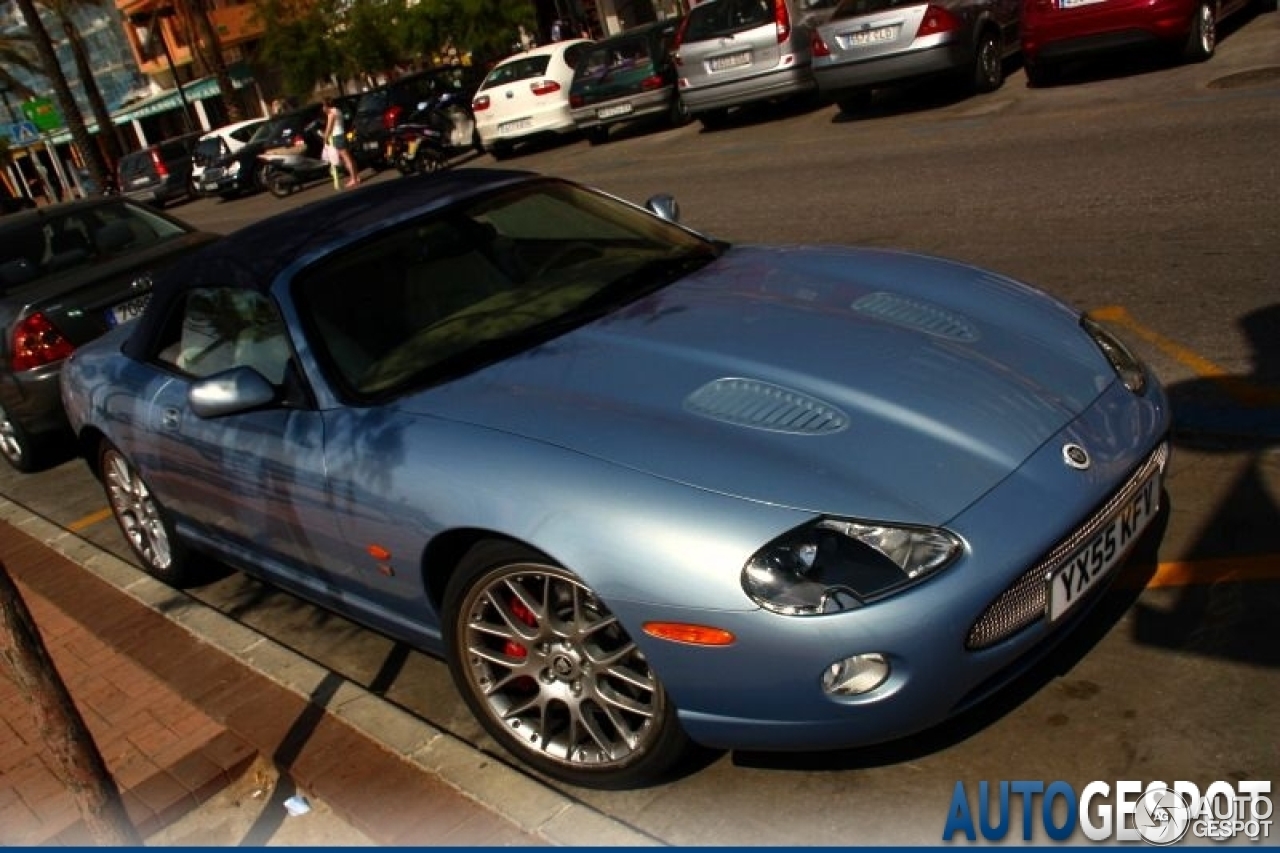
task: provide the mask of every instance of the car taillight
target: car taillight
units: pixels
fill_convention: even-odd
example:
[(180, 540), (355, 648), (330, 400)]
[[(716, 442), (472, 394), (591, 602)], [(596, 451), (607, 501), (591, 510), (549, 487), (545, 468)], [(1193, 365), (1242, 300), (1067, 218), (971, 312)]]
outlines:
[(168, 176), (168, 170), (158, 151), (152, 149), (151, 155), (156, 173), (162, 178)]
[(530, 84), (531, 90), (535, 96), (539, 96), (553, 93), (558, 91), (562, 88), (559, 83), (553, 80), (545, 79)]
[(830, 56), (830, 50), (820, 34), (817, 30), (811, 31), (810, 40), (811, 52), (813, 57), (826, 57)]
[(663, 78), (660, 75), (654, 74), (646, 77), (641, 81), (641, 89), (645, 92), (662, 88), (664, 84)]
[(393, 130), (399, 123), (403, 108), (398, 105), (393, 105), (384, 111), (382, 118), (383, 125), (386, 130)]
[(37, 312), (23, 320), (15, 330), (13, 337), (12, 369), (17, 371), (30, 369), (60, 361), (70, 356), (75, 348), (42, 313)]
[[(691, 15), (686, 15), (682, 21), (676, 33), (671, 50), (675, 52), (682, 44), (691, 19)], [(680, 57), (674, 56), (677, 65), (681, 64)]]
[(473, 112), (479, 112), (489, 108), (490, 104), (490, 99), (488, 95), (480, 95), (473, 99), (472, 106)]
[(775, 19), (777, 34), (777, 40), (780, 44), (784, 42), (789, 38), (791, 31), (791, 25), (789, 13), (785, 0), (775, 0)]
[(930, 4), (926, 10), (916, 36), (917, 38), (929, 35), (953, 31), (959, 28), (960, 22), (953, 14), (944, 8)]

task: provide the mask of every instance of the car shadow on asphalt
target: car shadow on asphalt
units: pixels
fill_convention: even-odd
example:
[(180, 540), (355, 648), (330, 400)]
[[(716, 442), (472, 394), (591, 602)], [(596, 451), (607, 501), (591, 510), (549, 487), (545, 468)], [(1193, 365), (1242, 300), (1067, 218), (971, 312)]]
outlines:
[[(1032, 661), (1013, 664), (1028, 667), (995, 692), (941, 724), (902, 739), (868, 746), (818, 752), (785, 753), (738, 751), (732, 755), (734, 765), (761, 769), (803, 771), (846, 771), (891, 766), (915, 761), (955, 746), (995, 724), (1058, 679), (1066, 676), (1120, 621), (1133, 606), (1158, 566), (1158, 548), (1170, 518), (1169, 502), (1166, 495), (1160, 512), (1106, 589), (1099, 595), (1091, 609), (1051, 648)], [(1070, 690), (1095, 691), (1096, 686), (1084, 681), (1069, 686)]]
[(1251, 349), (1251, 370), (1245, 375), (1221, 375), (1178, 382), (1167, 388), (1173, 412), (1175, 449), (1181, 447), (1212, 459), (1219, 454), (1233, 466), (1242, 455), (1245, 461), (1181, 560), (1187, 574), (1154, 600), (1138, 602), (1134, 612), (1134, 638), (1137, 643), (1175, 650), (1182, 653), (1273, 668), (1280, 667), (1280, 645), (1275, 642), (1275, 625), (1280, 622), (1280, 577), (1274, 568), (1280, 561), (1280, 504), (1266, 473), (1266, 457), (1280, 447), (1280, 306), (1279, 302), (1248, 313), (1237, 322)]

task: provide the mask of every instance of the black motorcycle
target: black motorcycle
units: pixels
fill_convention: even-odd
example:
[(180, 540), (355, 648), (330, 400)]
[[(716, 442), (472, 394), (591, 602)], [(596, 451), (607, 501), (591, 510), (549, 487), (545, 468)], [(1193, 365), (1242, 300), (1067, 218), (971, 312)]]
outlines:
[(396, 127), (389, 135), (386, 146), (385, 160), (396, 167), (404, 175), (435, 172), (448, 167), (448, 157), (443, 147), (441, 131), (435, 127), (410, 120)]

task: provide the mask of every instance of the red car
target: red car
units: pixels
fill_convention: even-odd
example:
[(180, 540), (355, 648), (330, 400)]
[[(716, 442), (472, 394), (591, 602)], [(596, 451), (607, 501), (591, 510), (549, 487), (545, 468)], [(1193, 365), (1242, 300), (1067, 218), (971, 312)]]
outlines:
[(1052, 82), (1057, 66), (1064, 61), (1075, 57), (1150, 43), (1164, 43), (1180, 49), (1182, 58), (1188, 61), (1205, 61), (1215, 52), (1217, 23), (1223, 18), (1248, 6), (1250, 0), (1024, 0), (1021, 45), (1028, 81), (1034, 87)]

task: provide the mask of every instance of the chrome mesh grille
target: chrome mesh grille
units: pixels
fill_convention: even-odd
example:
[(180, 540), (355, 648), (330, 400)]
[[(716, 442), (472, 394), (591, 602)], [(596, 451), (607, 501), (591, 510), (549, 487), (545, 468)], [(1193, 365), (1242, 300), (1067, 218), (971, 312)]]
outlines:
[(1046, 614), (1048, 578), (1061, 564), (1105, 525), (1119, 508), (1135, 496), (1140, 486), (1154, 469), (1164, 467), (1168, 457), (1168, 444), (1162, 442), (1121, 488), (1083, 524), (1057, 545), (1042, 561), (1022, 575), (987, 607), (971, 628), (966, 639), (966, 649), (978, 650), (990, 647), (1039, 620)]

